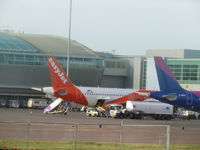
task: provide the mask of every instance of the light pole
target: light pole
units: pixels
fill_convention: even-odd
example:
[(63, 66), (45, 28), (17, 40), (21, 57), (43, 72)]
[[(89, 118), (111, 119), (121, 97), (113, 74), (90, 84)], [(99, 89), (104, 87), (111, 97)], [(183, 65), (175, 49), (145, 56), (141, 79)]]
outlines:
[(69, 29), (68, 40), (67, 55), (67, 69), (66, 67), (67, 73), (68, 78), (69, 76), (69, 65), (70, 53), (70, 49), (71, 35), (71, 23), (72, 9), (72, 0), (70, 0), (69, 9), (70, 7), (69, 12)]

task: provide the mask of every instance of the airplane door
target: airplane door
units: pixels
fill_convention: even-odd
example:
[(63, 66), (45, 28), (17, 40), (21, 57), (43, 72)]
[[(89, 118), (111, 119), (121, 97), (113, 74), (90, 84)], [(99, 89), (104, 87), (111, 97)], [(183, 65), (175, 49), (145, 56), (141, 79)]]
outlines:
[(192, 105), (193, 99), (193, 95), (191, 93), (187, 93), (187, 103), (188, 105)]

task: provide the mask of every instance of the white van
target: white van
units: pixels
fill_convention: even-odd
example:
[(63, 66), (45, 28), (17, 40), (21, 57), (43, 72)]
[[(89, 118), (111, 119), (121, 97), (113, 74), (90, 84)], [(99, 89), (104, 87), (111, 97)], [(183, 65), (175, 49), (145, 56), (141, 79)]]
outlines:
[(32, 98), (28, 99), (28, 108), (44, 108), (48, 105), (48, 101), (45, 99), (39, 99)]
[(86, 116), (90, 116), (95, 117), (99, 116), (99, 114), (96, 108), (94, 107), (88, 107), (86, 111)]

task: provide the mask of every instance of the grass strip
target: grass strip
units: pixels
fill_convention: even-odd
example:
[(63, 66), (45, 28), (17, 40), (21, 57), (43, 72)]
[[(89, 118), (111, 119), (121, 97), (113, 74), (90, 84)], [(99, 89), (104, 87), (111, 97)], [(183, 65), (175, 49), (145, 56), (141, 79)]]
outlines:
[[(53, 141), (29, 141), (29, 142), (21, 140), (0, 140), (0, 149), (8, 149), (13, 150), (11, 149), (18, 150), (23, 150), (27, 149), (32, 150), (51, 150), (55, 149), (60, 150), (66, 149), (64, 150), (70, 150), (76, 148), (76, 150), (103, 150), (122, 150), (120, 149), (127, 150), (134, 150), (132, 149), (139, 150), (162, 150), (164, 149), (164, 145), (148, 144), (138, 144), (122, 143), (124, 144), (116, 143), (108, 143), (88, 142), (79, 142), (73, 143), (75, 142)], [(200, 145), (170, 145), (170, 150), (200, 150)]]

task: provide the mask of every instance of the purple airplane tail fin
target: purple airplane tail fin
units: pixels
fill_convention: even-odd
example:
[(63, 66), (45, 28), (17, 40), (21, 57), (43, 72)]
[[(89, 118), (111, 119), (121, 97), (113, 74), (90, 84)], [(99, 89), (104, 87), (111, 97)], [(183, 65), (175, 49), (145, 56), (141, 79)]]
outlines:
[(165, 63), (163, 59), (160, 57), (154, 57), (155, 64), (156, 68), (157, 74), (158, 79), (160, 88), (161, 91), (178, 90), (182, 90), (182, 88), (177, 81), (174, 76), (171, 72), (168, 67)]

